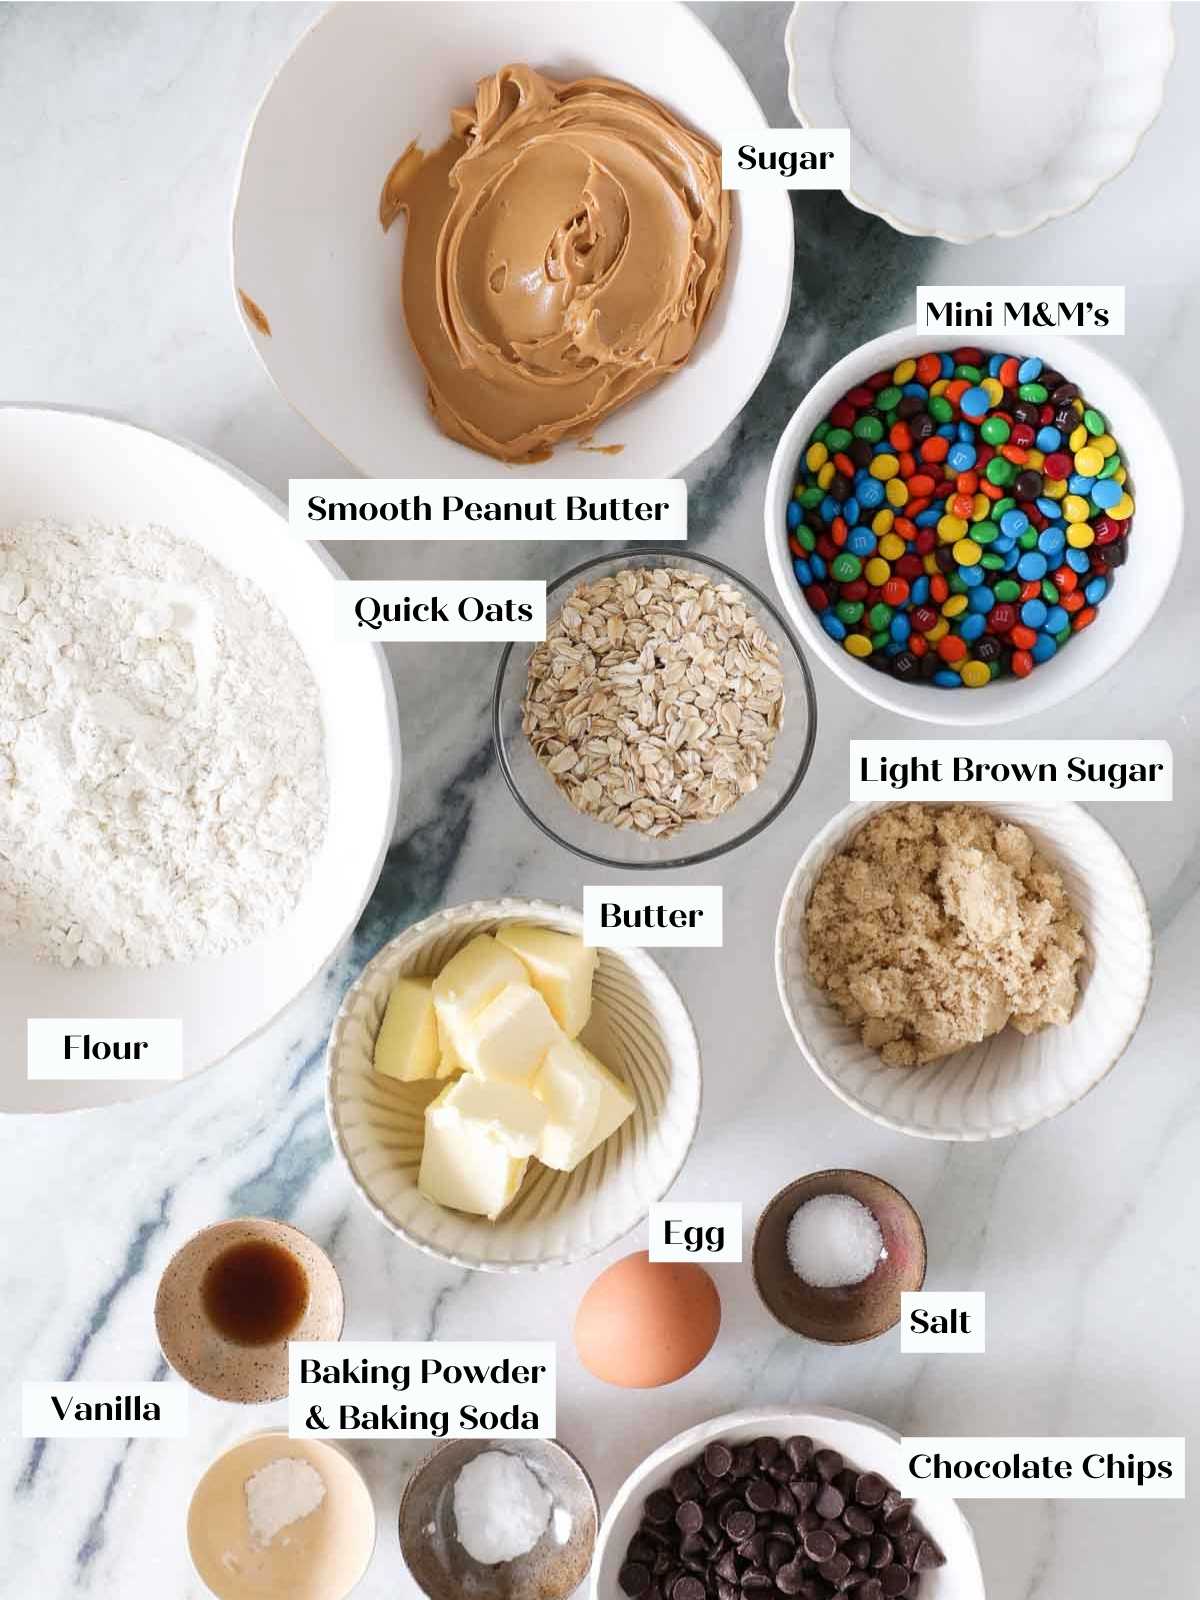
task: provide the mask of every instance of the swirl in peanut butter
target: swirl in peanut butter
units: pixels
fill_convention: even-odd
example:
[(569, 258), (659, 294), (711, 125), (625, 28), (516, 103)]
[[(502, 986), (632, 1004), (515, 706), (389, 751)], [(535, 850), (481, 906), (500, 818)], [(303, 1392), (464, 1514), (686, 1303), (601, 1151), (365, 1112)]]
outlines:
[(527, 66), (512, 65), (478, 82), (475, 105), (451, 112), (451, 139), (424, 158), (410, 145), (387, 179), (379, 208), (385, 229), (402, 210), (407, 216), (402, 302), (410, 337), (426, 374), (432, 414), (446, 435), (507, 463), (543, 461), (563, 437), (589, 438), (601, 420), (686, 362), (723, 281), (731, 224), (729, 196), (721, 190), (719, 152), (655, 101), (626, 84), (595, 77), (558, 84)]

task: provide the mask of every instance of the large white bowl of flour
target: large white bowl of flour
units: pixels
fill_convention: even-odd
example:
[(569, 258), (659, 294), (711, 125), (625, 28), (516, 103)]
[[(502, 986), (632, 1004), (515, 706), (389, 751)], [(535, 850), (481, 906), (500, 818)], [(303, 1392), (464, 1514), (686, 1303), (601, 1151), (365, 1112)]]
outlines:
[(394, 692), (380, 648), (340, 641), (332, 625), (331, 587), (340, 574), (322, 550), (291, 535), (280, 503), (222, 461), (121, 420), (54, 407), (0, 406), (0, 922), (0, 1112), (44, 1112), (91, 1107), (155, 1091), (161, 1082), (28, 1080), (26, 1042), (28, 1019), (180, 1018), (184, 1077), (216, 1062), (264, 1028), (321, 973), (352, 930), (378, 879), (395, 820), (400, 763)]

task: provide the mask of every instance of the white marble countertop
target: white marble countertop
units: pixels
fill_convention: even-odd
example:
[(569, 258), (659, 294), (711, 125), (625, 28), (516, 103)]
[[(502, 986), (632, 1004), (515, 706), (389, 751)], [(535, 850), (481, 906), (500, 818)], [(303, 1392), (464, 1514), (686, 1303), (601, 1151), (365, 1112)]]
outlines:
[[(1159, 951), (1150, 1011), (1118, 1071), (1079, 1107), (1021, 1137), (989, 1145), (939, 1145), (892, 1134), (851, 1113), (823, 1088), (794, 1049), (773, 991), (772, 936), (781, 889), (798, 851), (845, 797), (845, 739), (900, 731), (817, 666), (821, 734), (802, 793), (767, 836), (697, 875), (725, 883), (730, 950), (663, 953), (697, 1019), (707, 1068), (704, 1120), (678, 1196), (744, 1201), (748, 1225), (777, 1186), (807, 1170), (841, 1163), (880, 1172), (912, 1197), (929, 1232), (929, 1286), (988, 1291), (988, 1354), (943, 1360), (900, 1355), (896, 1333), (859, 1348), (827, 1349), (784, 1334), (759, 1307), (745, 1267), (716, 1268), (726, 1319), (715, 1353), (683, 1383), (644, 1395), (604, 1390), (577, 1365), (569, 1333), (574, 1307), (603, 1260), (536, 1278), (493, 1278), (442, 1267), (400, 1244), (358, 1203), (331, 1152), (322, 1109), (321, 1050), (337, 997), (354, 970), (350, 955), (266, 1037), (193, 1083), (125, 1108), (0, 1125), (2, 1594), (152, 1600), (201, 1595), (187, 1562), (182, 1525), (191, 1487), (219, 1446), (284, 1414), (282, 1406), (243, 1412), (195, 1397), (187, 1442), (25, 1443), (18, 1437), (21, 1378), (143, 1379), (162, 1373), (150, 1315), (158, 1274), (191, 1231), (225, 1215), (290, 1217), (329, 1247), (346, 1283), (350, 1337), (544, 1337), (560, 1342), (560, 1433), (592, 1469), (603, 1502), (648, 1450), (684, 1426), (747, 1403), (810, 1401), (844, 1405), (907, 1432), (1150, 1435), (1200, 1426), (1195, 1172), (1200, 1151), (1200, 1085), (1187, 1042), (1200, 920), (1195, 793), (1199, 667), (1195, 599), (1181, 584), (1129, 664), (1099, 690), (1011, 733), (1163, 736), (1175, 746), (1178, 800), (1170, 808), (1105, 805), (1101, 816), (1136, 863), (1152, 907)], [(288, 477), (343, 473), (341, 461), (273, 391), (238, 326), (227, 275), (227, 222), (235, 165), (248, 118), (266, 82), (319, 6), (286, 4), (7, 5), (0, 9), (0, 389), (5, 397), (97, 406), (197, 440), (283, 494)], [(1129, 334), (1106, 348), (1144, 383), (1175, 434), (1189, 491), (1200, 494), (1200, 452), (1187, 446), (1200, 356), (1200, 211), (1187, 199), (1200, 132), (1200, 8), (1184, 5), (1166, 108), (1131, 168), (1082, 212), (1021, 239), (957, 249), (900, 237), (832, 195), (798, 196), (797, 292), (790, 327), (773, 368), (738, 425), (691, 471), (693, 537), (768, 587), (759, 508), (772, 443), (808, 380), (861, 339), (907, 319), (916, 281), (1127, 283)], [(361, 950), (439, 905), (508, 891), (578, 901), (583, 874), (517, 813), (492, 762), (487, 720), (492, 648), (394, 648), (407, 767), (396, 846), (359, 940)], [(992, 1600), (1118, 1600), (1153, 1589), (1183, 1595), (1200, 1583), (1194, 1520), (1181, 1503), (976, 1502), (970, 1507)], [(776, 124), (787, 123), (780, 4), (699, 7), (732, 49)], [(394, 1517), (406, 1470), (423, 1445), (356, 1448), (376, 1494), (381, 1539), (361, 1600), (406, 1600), (417, 1593), (400, 1563)], [(549, 545), (458, 546), (437, 552), (441, 572), (552, 576), (568, 553)], [(381, 576), (435, 564), (421, 546), (340, 546), (352, 573)]]

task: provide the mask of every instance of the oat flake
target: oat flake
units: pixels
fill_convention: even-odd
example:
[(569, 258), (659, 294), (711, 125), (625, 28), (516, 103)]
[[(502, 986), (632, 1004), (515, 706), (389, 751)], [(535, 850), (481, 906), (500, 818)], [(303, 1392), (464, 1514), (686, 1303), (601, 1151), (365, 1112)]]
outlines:
[(669, 838), (690, 821), (716, 819), (757, 786), (767, 766), (785, 709), (779, 646), (762, 628), (735, 586), (684, 568), (629, 569), (576, 588), (531, 654), (522, 724), (536, 755), (572, 806), (603, 821), (653, 837)]

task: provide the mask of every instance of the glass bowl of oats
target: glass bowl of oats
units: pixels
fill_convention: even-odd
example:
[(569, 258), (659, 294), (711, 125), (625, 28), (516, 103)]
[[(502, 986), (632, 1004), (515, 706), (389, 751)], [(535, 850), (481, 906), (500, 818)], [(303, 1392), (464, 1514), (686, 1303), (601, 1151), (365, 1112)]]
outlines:
[(547, 638), (541, 643), (506, 645), (499, 665), (493, 699), (493, 730), (501, 770), (517, 803), (540, 829), (575, 854), (596, 863), (628, 870), (680, 867), (712, 859), (758, 835), (788, 805), (805, 777), (815, 740), (816, 704), (811, 674), (789, 623), (759, 589), (721, 562), (678, 547), (637, 547), (575, 565), (547, 587)]

